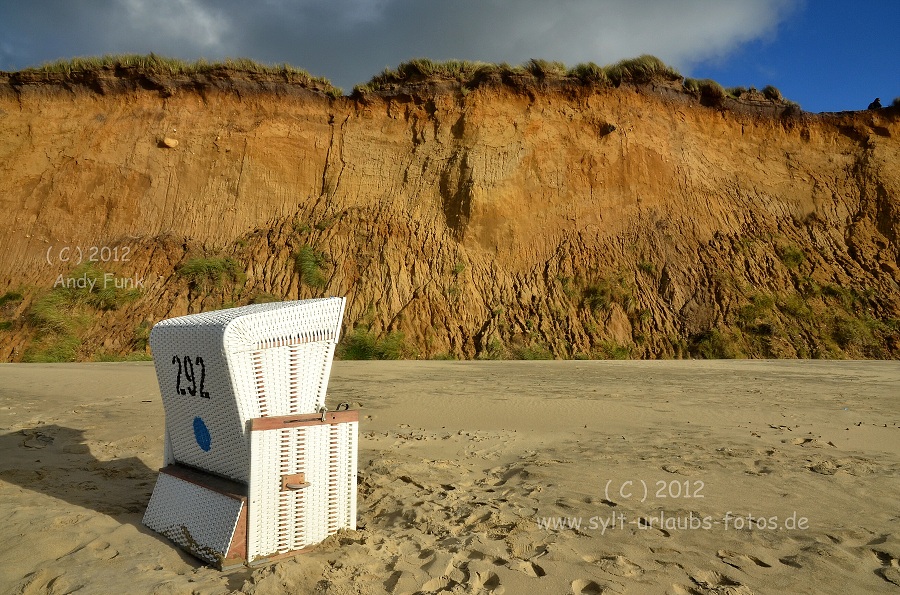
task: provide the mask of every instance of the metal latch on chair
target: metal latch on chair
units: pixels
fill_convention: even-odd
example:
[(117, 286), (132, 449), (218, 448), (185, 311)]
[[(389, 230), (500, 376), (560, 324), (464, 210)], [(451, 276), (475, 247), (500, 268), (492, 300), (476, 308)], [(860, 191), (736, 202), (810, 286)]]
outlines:
[(282, 476), (281, 481), (281, 491), (296, 491), (310, 486), (310, 483), (305, 480), (305, 473), (299, 473), (297, 474), (290, 474)]
[[(351, 405), (347, 402), (342, 402), (338, 404), (336, 411), (340, 412), (341, 411), (349, 411)], [(327, 407), (323, 406), (318, 410), (321, 415), (321, 422), (327, 422), (326, 416), (328, 411)]]

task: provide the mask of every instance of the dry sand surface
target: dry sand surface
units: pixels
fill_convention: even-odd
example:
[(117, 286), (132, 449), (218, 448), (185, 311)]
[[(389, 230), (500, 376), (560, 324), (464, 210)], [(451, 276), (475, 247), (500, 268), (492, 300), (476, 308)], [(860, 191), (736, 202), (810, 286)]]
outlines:
[(359, 530), (336, 534), (310, 553), (263, 567), (222, 573), (201, 564), (140, 525), (162, 459), (163, 411), (151, 363), (0, 365), (0, 593), (106, 594), (321, 593), (591, 593), (900, 593), (900, 366), (897, 362), (747, 361), (567, 361), (563, 362), (335, 362), (328, 402), (349, 401), (361, 410)]

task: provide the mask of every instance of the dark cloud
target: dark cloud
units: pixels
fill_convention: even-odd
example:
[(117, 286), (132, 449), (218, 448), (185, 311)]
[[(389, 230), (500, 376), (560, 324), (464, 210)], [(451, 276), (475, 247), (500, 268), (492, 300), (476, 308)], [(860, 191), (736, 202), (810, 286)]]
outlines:
[(457, 58), (519, 64), (534, 56), (568, 63), (594, 61), (602, 64), (649, 52), (680, 68), (729, 53), (741, 44), (767, 34), (791, 11), (794, 0), (683, 0), (675, 3), (646, 0), (453, 0), (264, 0), (257, 2), (230, 0), (127, 0), (39, 1), (4, 4), (0, 9), (0, 69), (13, 70), (60, 58), (111, 53), (155, 53), (189, 59), (204, 58), (247, 57), (266, 62), (287, 62), (329, 78), (346, 89), (369, 78), (384, 68), (414, 57), (426, 56), (438, 60)]

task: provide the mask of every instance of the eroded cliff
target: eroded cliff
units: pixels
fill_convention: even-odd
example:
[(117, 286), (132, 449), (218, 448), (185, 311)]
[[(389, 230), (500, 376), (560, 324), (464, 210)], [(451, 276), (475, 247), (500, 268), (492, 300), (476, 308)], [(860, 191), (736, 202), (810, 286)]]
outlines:
[(607, 87), (539, 80), (485, 84), (471, 90), (450, 82), (407, 86), (390, 92), (338, 97), (284, 82), (225, 75), (206, 79), (146, 82), (111, 72), (84, 83), (0, 79), (0, 296), (0, 360), (104, 357), (145, 351), (148, 327), (163, 318), (252, 301), (346, 294), (345, 332), (354, 349), (424, 357), (900, 357), (900, 109), (812, 115), (775, 103), (705, 105), (673, 84)]

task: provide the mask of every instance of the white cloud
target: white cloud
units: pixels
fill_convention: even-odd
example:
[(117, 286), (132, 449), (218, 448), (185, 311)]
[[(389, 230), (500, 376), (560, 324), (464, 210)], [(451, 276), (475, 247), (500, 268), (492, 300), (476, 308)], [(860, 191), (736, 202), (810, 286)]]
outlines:
[(642, 0), (568, 0), (553, 4), (535, 0), (491, 4), (496, 8), (503, 8), (506, 15), (499, 11), (489, 16), (494, 22), (480, 31), (482, 40), (469, 38), (469, 43), (476, 47), (481, 43), (497, 47), (504, 60), (517, 62), (529, 57), (553, 58), (571, 64), (586, 61), (594, 61), (602, 64), (646, 53), (656, 55), (667, 62), (680, 67), (687, 67), (700, 61), (722, 56), (742, 44), (771, 32), (797, 2), (790, 0), (687, 0), (661, 2)]
[(167, 42), (215, 52), (225, 48), (225, 40), (231, 26), (229, 20), (216, 11), (204, 6), (196, 0), (119, 0), (120, 5), (125, 9), (121, 38), (126, 39), (132, 35), (145, 39), (151, 35), (163, 45)]
[(155, 53), (187, 59), (245, 57), (271, 62), (288, 62), (329, 78), (347, 88), (407, 59), (424, 56), (439, 60), (457, 58), (519, 64), (531, 58), (559, 60), (571, 65), (588, 60), (603, 64), (649, 52), (684, 71), (701, 62), (722, 58), (748, 41), (770, 34), (802, 0), (479, 0), (116, 0), (112, 7), (104, 1), (45, 0), (54, 8), (38, 8), (35, 3), (0, 4), (0, 39), (13, 39), (18, 32), (29, 42), (24, 54), (14, 62), (7, 47), (5, 61), (22, 66), (60, 57), (121, 52)]
[(331, 9), (341, 15), (343, 21), (347, 24), (353, 25), (368, 24), (377, 24), (382, 18), (386, 10), (393, 0), (332, 0), (327, 2)]
[(260, 3), (264, 5), (268, 11), (282, 11), (288, 18), (294, 14), (311, 15), (309, 14), (328, 15), (330, 20), (317, 23), (320, 27), (327, 28), (329, 24), (344, 25), (372, 24), (378, 22), (382, 17), (385, 11), (395, 0), (264, 0)]

